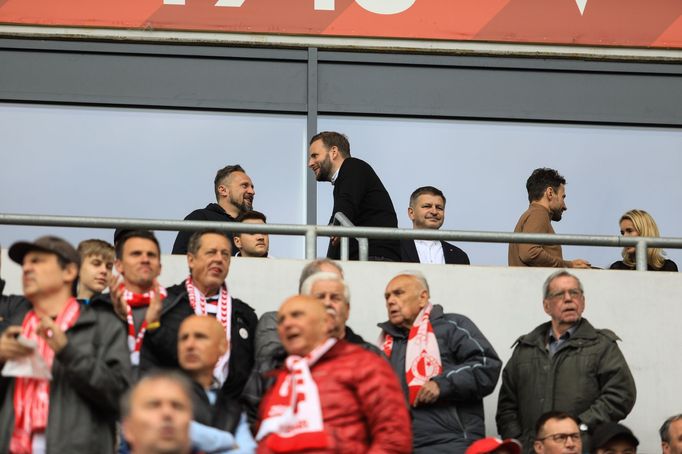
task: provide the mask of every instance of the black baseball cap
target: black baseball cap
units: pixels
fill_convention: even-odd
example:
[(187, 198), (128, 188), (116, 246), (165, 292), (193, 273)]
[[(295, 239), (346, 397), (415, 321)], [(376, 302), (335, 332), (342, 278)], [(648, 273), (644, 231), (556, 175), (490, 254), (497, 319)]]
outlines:
[(597, 449), (602, 448), (611, 441), (617, 438), (627, 440), (635, 447), (639, 445), (639, 442), (630, 429), (621, 424), (613, 422), (609, 422), (597, 426), (593, 432), (591, 444), (591, 454), (597, 453)]
[(80, 267), (80, 257), (75, 248), (68, 242), (58, 237), (52, 236), (44, 236), (37, 239), (33, 242), (20, 241), (13, 244), (9, 249), (8, 254), (11, 259), (18, 264), (22, 266), (24, 258), (29, 252), (36, 251), (51, 253), (55, 254), (68, 263), (73, 263)]

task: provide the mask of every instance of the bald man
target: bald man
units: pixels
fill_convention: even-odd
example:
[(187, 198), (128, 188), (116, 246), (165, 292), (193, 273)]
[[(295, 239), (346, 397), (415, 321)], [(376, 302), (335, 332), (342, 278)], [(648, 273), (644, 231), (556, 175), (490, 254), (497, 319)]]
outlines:
[[(239, 447), (243, 449), (248, 445), (255, 446), (246, 424), (246, 419), (242, 415), (242, 407), (238, 400), (221, 390), (220, 384), (214, 375), (216, 365), (220, 359), (229, 349), (224, 327), (215, 317), (194, 315), (186, 318), (180, 326), (178, 333), (178, 360), (181, 368), (192, 381), (192, 400), (194, 412), (193, 419), (197, 424), (192, 424), (192, 440), (196, 446), (207, 452), (216, 451), (215, 445), (205, 445), (207, 440), (222, 447), (233, 448)], [(205, 429), (211, 427), (223, 432), (223, 434)]]
[(501, 368), (501, 362), (493, 348), (481, 332), (471, 320), (460, 314), (445, 314), (442, 306), (431, 304), (428, 282), (419, 272), (400, 273), (388, 283), (385, 293), (388, 321), (377, 325), (382, 329), (383, 349), (400, 381), (412, 414), (415, 453), (464, 453), (471, 443), (485, 436), (483, 398), (494, 390)]
[[(261, 407), (261, 421), (257, 437), (259, 441), (259, 453), (281, 452), (285, 449), (292, 453), (310, 449), (316, 452), (372, 452), (411, 453), (411, 436), (409, 415), (396, 378), (387, 362), (377, 355), (344, 340), (330, 337), (334, 321), (323, 302), (311, 297), (298, 295), (287, 299), (277, 313), (278, 331), (283, 345), (288, 355), (284, 369), (280, 370), (276, 382), (266, 394)], [(292, 398), (291, 391), (297, 394)]]

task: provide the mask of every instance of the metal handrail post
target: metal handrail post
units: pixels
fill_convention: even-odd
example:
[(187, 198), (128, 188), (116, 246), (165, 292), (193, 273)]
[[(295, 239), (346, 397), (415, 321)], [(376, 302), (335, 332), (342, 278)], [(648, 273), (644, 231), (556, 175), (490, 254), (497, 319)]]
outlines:
[(349, 259), (349, 237), (340, 237), (341, 247), (340, 256), (340, 260), (344, 261), (348, 261)]
[(317, 235), (315, 226), (308, 226), (305, 236), (305, 240), (306, 260), (312, 260), (316, 259), (317, 253)]
[[(358, 242), (359, 261), (368, 261), (368, 251), (369, 247), (367, 238), (356, 238)], [(342, 226), (349, 227), (356, 227), (343, 212), (336, 212), (333, 218), (338, 221)], [(348, 260), (349, 256), (349, 237), (341, 237), (341, 260)]]
[(636, 245), (636, 271), (647, 271), (648, 268), (647, 263), (647, 243), (645, 239), (640, 239)]

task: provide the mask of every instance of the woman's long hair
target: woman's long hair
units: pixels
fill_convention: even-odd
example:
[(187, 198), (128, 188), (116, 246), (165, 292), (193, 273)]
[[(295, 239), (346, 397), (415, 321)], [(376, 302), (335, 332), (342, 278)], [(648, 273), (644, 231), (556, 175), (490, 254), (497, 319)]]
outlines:
[[(652, 216), (643, 210), (634, 209), (623, 214), (619, 221), (619, 225), (623, 220), (627, 220), (631, 221), (640, 236), (653, 237), (659, 237), (660, 233), (656, 223)], [(647, 248), (647, 261), (648, 265), (655, 269), (659, 269), (663, 267), (665, 261), (664, 252), (661, 248)], [(633, 268), (636, 264), (636, 255), (627, 253), (625, 247), (622, 252), (623, 262)]]

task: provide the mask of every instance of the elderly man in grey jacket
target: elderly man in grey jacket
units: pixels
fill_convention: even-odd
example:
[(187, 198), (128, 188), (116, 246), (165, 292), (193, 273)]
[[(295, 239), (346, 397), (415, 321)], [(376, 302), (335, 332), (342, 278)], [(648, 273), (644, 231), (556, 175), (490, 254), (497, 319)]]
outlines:
[(596, 329), (582, 316), (585, 306), (584, 290), (578, 278), (566, 271), (559, 271), (549, 276), (545, 282), (543, 306), (551, 320), (538, 326), (534, 330), (518, 338), (512, 357), (504, 368), (496, 418), (499, 433), (502, 437), (519, 439), (524, 447), (524, 452), (532, 452), (535, 424), (541, 414), (553, 410), (574, 414), (579, 420), (584, 437), (583, 445), (589, 446), (588, 434), (599, 424), (624, 419), (634, 406), (636, 395), (635, 383), (627, 363), (616, 342), (619, 338), (612, 331), (605, 329)]
[(10, 258), (22, 266), (24, 296), (31, 303), (13, 313), (8, 326), (0, 336), (0, 362), (3, 367), (3, 376), (0, 380), (0, 422), (0, 452), (25, 453), (114, 453), (116, 422), (119, 398), (129, 385), (131, 369), (125, 327), (109, 307), (81, 305), (71, 294), (72, 284), (78, 274), (79, 255), (69, 243), (57, 237), (42, 237), (32, 243), (24, 242), (15, 243), (9, 250)]
[(428, 284), (425, 278), (417, 272), (400, 273), (388, 283), (385, 293), (388, 321), (381, 323), (383, 350), (400, 381), (412, 414), (414, 454), (463, 454), (471, 443), (485, 436), (483, 398), (494, 390), (501, 368), (501, 362), (490, 343), (472, 321), (463, 315), (444, 312), (443, 307), (431, 303)]

